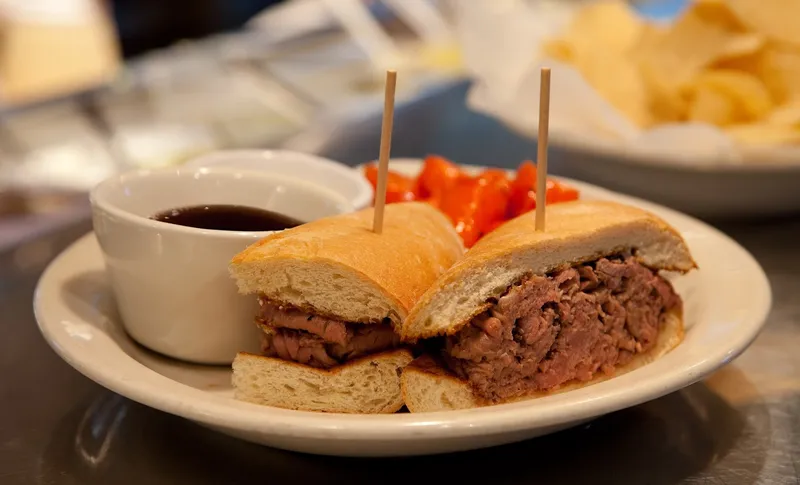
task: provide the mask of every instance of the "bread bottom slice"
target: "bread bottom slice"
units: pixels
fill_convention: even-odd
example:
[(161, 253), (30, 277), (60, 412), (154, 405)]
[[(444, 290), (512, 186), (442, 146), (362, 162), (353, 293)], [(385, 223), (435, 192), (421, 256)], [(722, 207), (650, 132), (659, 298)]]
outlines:
[(629, 372), (645, 365), (663, 356), (680, 344), (684, 335), (682, 315), (680, 311), (673, 311), (664, 315), (664, 321), (655, 346), (647, 352), (635, 355), (625, 366), (617, 368), (613, 375), (599, 374), (594, 379), (585, 382), (573, 381), (553, 391), (539, 391), (497, 402), (491, 402), (474, 395), (467, 381), (459, 378), (441, 367), (420, 366), (415, 362), (404, 369), (401, 379), (401, 386), (403, 398), (408, 409), (414, 413), (465, 409), (532, 399), (582, 388)]
[(361, 357), (329, 369), (320, 369), (280, 359), (240, 352), (234, 360), (232, 382), (236, 399), (257, 404), (297, 410), (337, 413), (354, 413), (365, 414), (394, 413), (404, 405), (400, 388), (400, 376), (403, 368), (413, 360), (411, 352), (406, 349), (397, 349)]

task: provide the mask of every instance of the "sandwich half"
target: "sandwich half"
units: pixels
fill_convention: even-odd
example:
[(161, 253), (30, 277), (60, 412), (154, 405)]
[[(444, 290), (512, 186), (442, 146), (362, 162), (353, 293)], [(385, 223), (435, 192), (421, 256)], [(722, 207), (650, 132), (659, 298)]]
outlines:
[(535, 215), (527, 214), (511, 220), (483, 238), (433, 284), (410, 313), (400, 330), (405, 342), (423, 341), (428, 353), (414, 361), (402, 374), (402, 390), (407, 407), (412, 413), (476, 407), (530, 398), (577, 388), (624, 373), (660, 357), (679, 344), (683, 337), (682, 302), (663, 272), (685, 273), (697, 267), (681, 235), (657, 216), (643, 210), (611, 202), (579, 201), (548, 206), (546, 232), (535, 232)]
[(392, 413), (403, 407), (399, 377), (403, 367), (413, 360), (410, 351), (401, 347), (399, 336), (395, 331), (427, 288), (463, 254), (463, 243), (447, 218), (427, 203), (399, 203), (386, 205), (382, 235), (372, 232), (373, 209), (323, 219), (274, 234), (251, 246), (233, 258), (229, 268), (242, 293), (257, 295), (261, 309), (256, 321), (262, 330), (262, 355), (239, 353), (233, 363), (233, 384), (236, 399), (267, 405), (298, 410), (349, 413)]

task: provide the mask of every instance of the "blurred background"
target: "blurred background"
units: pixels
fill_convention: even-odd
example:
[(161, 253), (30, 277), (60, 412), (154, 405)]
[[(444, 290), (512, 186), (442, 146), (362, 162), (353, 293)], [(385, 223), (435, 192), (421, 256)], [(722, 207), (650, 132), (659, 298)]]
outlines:
[[(461, 163), (514, 167), (535, 153), (535, 141), (467, 106), (472, 74), (454, 19), (459, 0), (197, 0), (192, 3), (160, 0), (0, 0), (0, 248), (42, 230), (87, 216), (86, 192), (98, 181), (122, 170), (176, 165), (205, 152), (223, 148), (288, 148), (321, 154), (354, 166), (376, 157), (384, 70), (395, 67), (399, 72), (393, 157), (441, 154)], [(658, 20), (674, 16), (687, 2), (683, 0), (631, 0), (628, 5), (645, 17)], [(579, 174), (568, 171), (580, 158), (554, 149), (552, 171), (606, 184), (600, 170), (584, 163)], [(487, 5), (504, 5), (534, 0), (510, 0)], [(559, 0), (564, 4), (586, 4), (581, 0)], [(505, 51), (496, 55), (501, 70)], [(480, 32), (470, 33), (480, 41)]]
[(446, 5), (430, 1), (272, 0), (199, 0), (192, 2), (141, 0), (0, 0), (0, 90), (0, 245), (85, 211), (85, 194), (94, 184), (113, 173), (135, 167), (156, 167), (177, 164), (201, 153), (219, 148), (292, 146), (318, 152), (336, 131), (381, 109), (383, 70), (388, 67), (402, 68), (397, 103), (407, 102), (462, 79), (461, 65), (451, 35)]

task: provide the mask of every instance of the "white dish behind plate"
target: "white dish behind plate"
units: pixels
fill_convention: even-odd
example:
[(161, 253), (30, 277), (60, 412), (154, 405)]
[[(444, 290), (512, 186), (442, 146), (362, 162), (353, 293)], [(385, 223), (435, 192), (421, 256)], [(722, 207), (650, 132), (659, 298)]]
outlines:
[[(93, 235), (87, 235), (61, 254), (43, 274), (35, 294), (34, 309), (43, 335), (60, 356), (79, 371), (104, 386), (131, 399), (246, 440), (280, 448), (322, 454), (357, 456), (415, 455), (472, 449), (512, 442), (545, 434), (667, 394), (702, 378), (740, 354), (755, 338), (769, 311), (772, 296), (765, 274), (753, 257), (727, 236), (692, 218), (655, 205), (615, 194), (590, 185), (572, 181), (582, 192), (582, 197), (616, 200), (652, 210), (678, 228), (685, 237), (701, 269), (679, 280), (676, 287), (684, 298), (688, 331), (684, 343), (662, 359), (626, 375), (571, 392), (515, 404), (451, 412), (373, 416), (308, 413), (259, 406), (232, 400), (228, 368), (189, 365), (163, 358), (136, 346), (123, 332), (105, 277), (101, 256)], [(392, 169), (409, 173), (419, 170), (419, 162), (392, 162)]]
[[(546, 66), (553, 70), (550, 109), (550, 140), (552, 167), (562, 174), (649, 199), (692, 214), (705, 217), (749, 217), (800, 212), (800, 192), (795, 189), (800, 181), (800, 146), (740, 146), (723, 129), (704, 123), (663, 123), (648, 129), (639, 128), (603, 97), (574, 67), (549, 58), (541, 48), (547, 40), (562, 35), (565, 28), (587, 2), (552, 0), (538, 0), (534, 2), (498, 2), (490, 0), (475, 0), (467, 2), (454, 2), (459, 38), (472, 79), (467, 101), (469, 109), (493, 118), (530, 141), (538, 138), (538, 108), (540, 69)], [(659, 3), (660, 14), (670, 18), (682, 11), (677, 2), (628, 2), (635, 9)]]
[(565, 137), (551, 140), (552, 158), (560, 173), (584, 180), (590, 180), (605, 187), (639, 197), (644, 197), (699, 217), (728, 219), (747, 218), (793, 214), (800, 212), (800, 163), (752, 163), (737, 165), (719, 165), (697, 164), (688, 156), (677, 162), (674, 157), (632, 153), (623, 147), (606, 147), (592, 146), (577, 138)]

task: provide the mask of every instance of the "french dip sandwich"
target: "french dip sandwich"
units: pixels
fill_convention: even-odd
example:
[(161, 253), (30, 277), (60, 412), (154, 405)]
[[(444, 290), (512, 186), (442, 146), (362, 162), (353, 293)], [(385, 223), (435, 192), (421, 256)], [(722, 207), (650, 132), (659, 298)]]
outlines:
[(447, 218), (428, 204), (411, 202), (386, 205), (382, 234), (372, 232), (373, 209), (323, 219), (271, 235), (234, 257), (229, 268), (242, 293), (258, 295), (260, 307), (257, 323), (262, 329), (262, 355), (240, 353), (233, 362), (233, 385), (237, 399), (266, 405), (299, 410), (350, 413), (394, 413), (403, 406), (399, 378), (402, 368), (412, 361), (412, 353), (400, 345), (399, 335), (394, 332), (429, 286), (463, 254), (463, 244)]
[(640, 209), (609, 202), (579, 201), (552, 205), (547, 207), (546, 232), (535, 232), (535, 218), (532, 212), (511, 220), (483, 238), (456, 263), (423, 296), (402, 325), (401, 334), (405, 342), (423, 341), (429, 352), (412, 363), (402, 374), (402, 390), (407, 407), (412, 413), (477, 407), (530, 398), (577, 388), (627, 372), (664, 355), (680, 343), (683, 337), (682, 302), (661, 271), (684, 273), (697, 267), (679, 232), (654, 215)]

